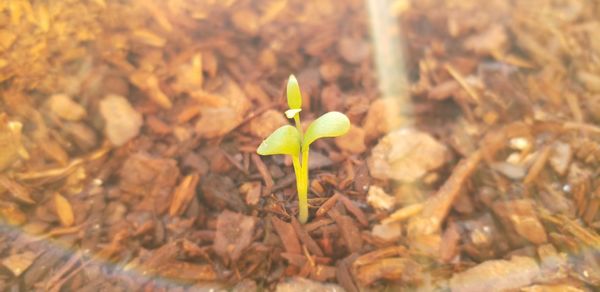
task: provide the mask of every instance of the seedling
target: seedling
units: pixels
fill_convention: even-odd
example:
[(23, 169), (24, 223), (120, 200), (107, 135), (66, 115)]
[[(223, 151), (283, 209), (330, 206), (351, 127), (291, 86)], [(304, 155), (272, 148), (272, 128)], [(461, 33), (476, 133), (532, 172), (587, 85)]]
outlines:
[(343, 135), (350, 129), (350, 123), (348, 117), (339, 112), (329, 112), (321, 116), (312, 122), (303, 134), (300, 120), (300, 116), (302, 101), (301, 93), (297, 80), (294, 75), (290, 75), (287, 85), (287, 101), (289, 108), (285, 113), (286, 117), (295, 121), (295, 127), (288, 125), (284, 125), (276, 130), (260, 144), (256, 152), (261, 155), (274, 155), (278, 154), (291, 155), (296, 179), (299, 204), (299, 222), (306, 223), (308, 216), (308, 201), (307, 196), (309, 180), (308, 171), (309, 146), (317, 139), (327, 137), (335, 137)]

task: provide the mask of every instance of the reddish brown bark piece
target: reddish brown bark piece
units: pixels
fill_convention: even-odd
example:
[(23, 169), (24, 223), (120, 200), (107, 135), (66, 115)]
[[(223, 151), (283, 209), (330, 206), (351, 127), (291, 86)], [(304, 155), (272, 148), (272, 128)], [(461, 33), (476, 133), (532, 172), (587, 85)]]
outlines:
[(298, 267), (303, 267), (306, 263), (307, 260), (305, 256), (303, 255), (291, 253), (284, 252), (280, 255), (285, 259), (291, 264)]
[(522, 237), (535, 244), (541, 244), (547, 242), (547, 237), (545, 229), (537, 216), (534, 203), (531, 200), (524, 199), (520, 200), (514, 200), (503, 202), (498, 202), (493, 205), (494, 210), (506, 224), (512, 225), (516, 232)]
[(271, 221), (284, 246), (285, 250), (290, 253), (299, 254), (301, 253), (301, 247), (297, 236), (292, 225), (281, 220), (276, 217), (272, 217)]
[(358, 292), (359, 290), (353, 280), (352, 276), (350, 272), (350, 268), (348, 262), (348, 258), (338, 261), (338, 263), (336, 269), (336, 278), (339, 284), (345, 289), (349, 292)]
[(354, 268), (369, 264), (379, 259), (383, 258), (392, 257), (403, 256), (407, 254), (407, 249), (402, 246), (393, 246), (391, 247), (378, 249), (374, 251), (364, 254), (354, 260), (353, 264)]
[(0, 175), (0, 187), (4, 188), (10, 192), (14, 198), (18, 199), (21, 202), (28, 204), (35, 204), (35, 200), (32, 198), (28, 189), (14, 180), (4, 175)]
[(252, 153), (251, 157), (265, 183), (265, 187), (263, 190), (263, 194), (269, 195), (272, 191), (273, 190), (274, 182), (270, 172), (267, 167), (258, 155)]
[(353, 219), (349, 216), (340, 214), (337, 210), (333, 209), (328, 213), (339, 227), (343, 238), (349, 251), (352, 252), (358, 252), (362, 247), (363, 242), (361, 237), (359, 228), (356, 225)]
[(296, 233), (300, 239), (306, 246), (309, 251), (314, 254), (318, 256), (324, 256), (324, 254), (322, 250), (313, 238), (304, 230), (302, 226), (299, 222), (295, 217), (292, 217), (292, 219), (291, 223)]
[(199, 181), (200, 177), (198, 174), (193, 174), (185, 177), (182, 181), (177, 187), (173, 194), (169, 210), (169, 215), (172, 216), (181, 215), (187, 208), (193, 197), (196, 193), (196, 187)]
[(335, 194), (324, 202), (315, 213), (316, 217), (320, 217), (326, 214), (330, 209), (334, 207), (337, 202), (340, 195), (339, 193), (335, 193)]
[(146, 154), (138, 153), (128, 157), (120, 171), (120, 188), (131, 193), (147, 196), (163, 195), (170, 192), (172, 188), (175, 184), (180, 173), (175, 160), (171, 159), (164, 159), (154, 158)]
[(458, 246), (460, 239), (460, 234), (456, 223), (451, 222), (448, 226), (444, 232), (442, 236), (442, 240), (443, 244), (440, 245), (440, 260), (443, 262), (448, 262), (452, 260), (458, 252)]
[(323, 265), (317, 265), (312, 269), (310, 277), (311, 278), (318, 281), (324, 282), (326, 281), (334, 278), (336, 274), (336, 268), (331, 266)]
[(256, 219), (253, 217), (225, 210), (218, 216), (215, 240), (213, 246), (215, 252), (224, 258), (227, 258), (236, 261), (240, 257), (242, 252), (249, 246), (252, 241), (252, 237), (256, 223)]
[(347, 210), (354, 215), (360, 224), (364, 226), (369, 226), (367, 217), (363, 211), (351, 200), (347, 197), (343, 195), (340, 194), (340, 200), (344, 205)]

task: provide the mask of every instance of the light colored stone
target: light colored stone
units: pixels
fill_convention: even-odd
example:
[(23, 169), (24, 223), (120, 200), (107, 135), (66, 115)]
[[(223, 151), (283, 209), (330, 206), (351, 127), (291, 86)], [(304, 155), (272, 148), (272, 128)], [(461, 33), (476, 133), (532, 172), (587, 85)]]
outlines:
[(367, 202), (373, 207), (377, 209), (387, 210), (391, 210), (394, 206), (396, 201), (394, 196), (388, 194), (381, 188), (377, 186), (370, 186), (367, 197)]
[(105, 136), (116, 146), (121, 146), (138, 135), (143, 122), (142, 115), (136, 111), (125, 97), (111, 94), (107, 96), (100, 101), (100, 111), (105, 121)]
[(388, 224), (378, 224), (373, 226), (371, 233), (374, 236), (382, 239), (385, 240), (391, 241), (400, 239), (402, 235), (402, 231), (401, 224), (399, 223), (390, 223)]
[(514, 290), (531, 285), (540, 272), (539, 266), (534, 259), (527, 257), (513, 257), (510, 261), (504, 260), (489, 260), (467, 270), (459, 273), (454, 274), (450, 281), (450, 291), (471, 292), (488, 291), (486, 292), (499, 291)]
[(427, 172), (440, 167), (446, 162), (448, 155), (448, 151), (447, 147), (436, 140), (430, 134), (409, 128), (403, 128), (387, 134), (373, 149), (371, 155), (368, 160), (368, 166), (372, 176), (379, 179), (392, 179), (405, 182), (413, 182), (423, 177)]
[(337, 146), (341, 149), (354, 154), (358, 154), (362, 153), (366, 151), (365, 138), (365, 132), (362, 128), (352, 125), (349, 130), (345, 135), (335, 138), (335, 142)]
[(52, 112), (62, 119), (70, 121), (78, 121), (85, 117), (87, 113), (85, 108), (71, 99), (68, 95), (64, 94), (53, 94), (48, 100), (48, 105), (51, 111)]
[(569, 144), (558, 141), (552, 144), (552, 151), (549, 160), (551, 166), (558, 174), (562, 175), (566, 174), (572, 158), (573, 152), (571, 147)]

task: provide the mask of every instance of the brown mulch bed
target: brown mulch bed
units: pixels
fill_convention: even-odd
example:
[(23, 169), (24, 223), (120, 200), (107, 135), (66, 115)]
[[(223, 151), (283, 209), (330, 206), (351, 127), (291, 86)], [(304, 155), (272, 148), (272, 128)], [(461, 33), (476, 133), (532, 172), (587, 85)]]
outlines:
[[(395, 22), (385, 27), (370, 16), (366, 1), (134, 0), (63, 0), (59, 1), (11, 0), (0, 2), (0, 290), (4, 291), (267, 290), (290, 291), (436, 290), (447, 291), (593, 291), (600, 288), (600, 21), (600, 4), (593, 0), (559, 1), (509, 1), (395, 0), (382, 10)], [(310, 218), (307, 224), (298, 223), (295, 179), (290, 159), (282, 156), (262, 157), (255, 153), (260, 141), (286, 122), (285, 82), (291, 73), (297, 75), (304, 97), (303, 119), (308, 122), (326, 111), (344, 111), (353, 125), (347, 136), (315, 142), (311, 153)]]

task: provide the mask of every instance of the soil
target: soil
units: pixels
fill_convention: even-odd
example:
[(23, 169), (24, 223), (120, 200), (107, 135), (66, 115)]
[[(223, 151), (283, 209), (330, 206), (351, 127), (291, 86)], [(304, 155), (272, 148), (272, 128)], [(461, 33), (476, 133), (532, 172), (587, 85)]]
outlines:
[[(600, 55), (600, 5), (595, 1), (510, 1), (394, 0), (384, 5), (381, 17), (370, 17), (366, 1), (229, 0), (225, 1), (172, 0), (92, 1), (66, 0), (59, 1), (17, 0), (0, 2), (0, 290), (5, 291), (273, 291), (483, 291), (594, 291), (600, 288)], [(347, 136), (314, 142), (310, 156), (309, 222), (298, 223), (295, 179), (290, 157), (256, 155), (256, 147), (271, 132), (286, 123), (285, 85), (289, 74), (296, 74), (303, 93), (302, 120), (306, 124), (327, 111), (343, 111), (353, 125)]]

